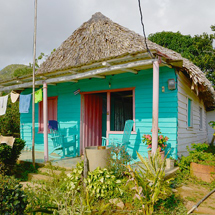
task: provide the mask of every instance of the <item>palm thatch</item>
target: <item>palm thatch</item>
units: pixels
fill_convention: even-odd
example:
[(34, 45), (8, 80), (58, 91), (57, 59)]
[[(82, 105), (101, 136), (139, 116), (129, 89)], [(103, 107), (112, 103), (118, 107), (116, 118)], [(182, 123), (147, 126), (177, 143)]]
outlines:
[[(37, 75), (51, 73), (80, 67), (84, 65), (89, 65), (98, 62), (106, 61), (112, 59), (135, 54), (148, 52), (147, 51), (144, 40), (142, 36), (112, 21), (100, 13), (95, 13), (90, 20), (82, 24), (68, 39), (64, 41), (58, 49), (48, 57), (48, 58), (40, 67), (37, 72)], [(183, 61), (183, 65), (180, 70), (187, 73), (192, 80), (195, 87), (200, 89), (200, 94), (205, 94), (203, 96), (207, 106), (214, 106), (215, 103), (214, 90), (209, 81), (201, 70), (190, 61), (182, 57), (179, 53), (160, 46), (148, 40), (147, 39), (148, 46), (150, 50), (155, 50), (157, 55), (163, 56), (166, 60), (173, 61)]]

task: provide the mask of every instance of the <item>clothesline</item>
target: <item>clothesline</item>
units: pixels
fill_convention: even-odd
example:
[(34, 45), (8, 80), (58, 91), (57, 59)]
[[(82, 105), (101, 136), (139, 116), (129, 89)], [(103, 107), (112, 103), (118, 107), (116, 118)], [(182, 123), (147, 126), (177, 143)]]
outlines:
[[(20, 94), (12, 90), (11, 92), (3, 96), (7, 96), (8, 94), (8, 96), (12, 93), (17, 94), (21, 95)], [(40, 90), (44, 88), (42, 87), (43, 88), (39, 88), (39, 89), (35, 91), (35, 93)], [(33, 93), (34, 92), (30, 93), (32, 96)]]
[[(22, 113), (29, 113), (30, 104), (31, 100), (31, 95), (34, 93), (32, 93), (25, 95), (20, 94), (12, 90), (9, 94), (0, 97), (0, 116), (5, 114), (6, 112), (7, 107), (8, 97), (10, 94), (11, 100), (11, 102), (14, 103), (19, 99), (19, 112)], [(42, 88), (39, 88), (39, 89), (35, 91), (35, 103), (41, 102), (43, 98), (42, 93)]]

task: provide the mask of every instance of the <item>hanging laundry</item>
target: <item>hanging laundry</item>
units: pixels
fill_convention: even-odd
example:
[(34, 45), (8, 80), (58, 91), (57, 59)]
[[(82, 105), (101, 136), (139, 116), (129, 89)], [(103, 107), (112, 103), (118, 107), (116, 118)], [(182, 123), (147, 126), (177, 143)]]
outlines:
[(7, 107), (8, 95), (5, 96), (1, 97), (0, 98), (0, 116), (5, 114), (6, 112)]
[(48, 128), (54, 130), (58, 130), (58, 122), (54, 120), (49, 120)]
[(40, 89), (36, 91), (35, 94), (35, 103), (37, 103), (41, 101), (42, 101), (43, 97), (42, 96), (42, 89)]
[(20, 95), (19, 108), (19, 112), (22, 113), (29, 113), (30, 104), (31, 98), (31, 94), (27, 94), (29, 95)]
[(15, 103), (18, 99), (20, 94), (11, 92), (11, 95), (10, 93), (12, 103)]

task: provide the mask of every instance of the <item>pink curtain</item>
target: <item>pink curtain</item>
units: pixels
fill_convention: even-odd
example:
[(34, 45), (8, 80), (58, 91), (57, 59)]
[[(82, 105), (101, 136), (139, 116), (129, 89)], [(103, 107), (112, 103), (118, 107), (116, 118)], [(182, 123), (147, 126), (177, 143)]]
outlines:
[(84, 143), (84, 147), (91, 146), (100, 146), (102, 142), (102, 97), (98, 95), (92, 94), (88, 94), (84, 96), (84, 117), (83, 130), (84, 134), (83, 139)]

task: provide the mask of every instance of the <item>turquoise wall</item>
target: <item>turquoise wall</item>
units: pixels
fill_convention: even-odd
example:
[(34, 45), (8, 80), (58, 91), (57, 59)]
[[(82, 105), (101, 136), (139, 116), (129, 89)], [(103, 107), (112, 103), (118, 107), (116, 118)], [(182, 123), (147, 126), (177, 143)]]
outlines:
[[(61, 83), (54, 86), (48, 86), (48, 96), (58, 96), (58, 120), (60, 123), (61, 131), (66, 135), (78, 134), (78, 145), (79, 147), (80, 125), (80, 110), (81, 98), (80, 94), (76, 95), (73, 94), (74, 91), (80, 88), (81, 92), (85, 92), (123, 88), (135, 87), (135, 112), (136, 134), (131, 134), (131, 143), (129, 149), (129, 153), (134, 157), (132, 158), (137, 159), (136, 151), (143, 155), (147, 155), (147, 146), (142, 143), (142, 134), (151, 134), (152, 122), (152, 69), (140, 71), (137, 74), (127, 73), (111, 76), (107, 76), (106, 79), (91, 79), (81, 80), (77, 83)], [(159, 127), (164, 135), (169, 137), (168, 146), (171, 150), (171, 156), (176, 158), (177, 156), (177, 98), (177, 89), (172, 91), (168, 90), (167, 81), (168, 79), (172, 78), (176, 79), (175, 72), (174, 70), (167, 67), (161, 67), (160, 69), (159, 108)], [(26, 141), (29, 148), (31, 147), (31, 120), (32, 118), (31, 107), (30, 112), (26, 114), (21, 114), (21, 137)], [(35, 125), (36, 129), (35, 146), (36, 150), (43, 151), (43, 134), (38, 133), (38, 105), (37, 103), (35, 108), (36, 114), (36, 121)], [(31, 92), (31, 90), (25, 90), (22, 94), (27, 94)], [(49, 140), (49, 150), (51, 150), (52, 146), (50, 139)], [(165, 92), (162, 92), (162, 85), (165, 89)], [(111, 83), (111, 87), (109, 89), (109, 82)]]

